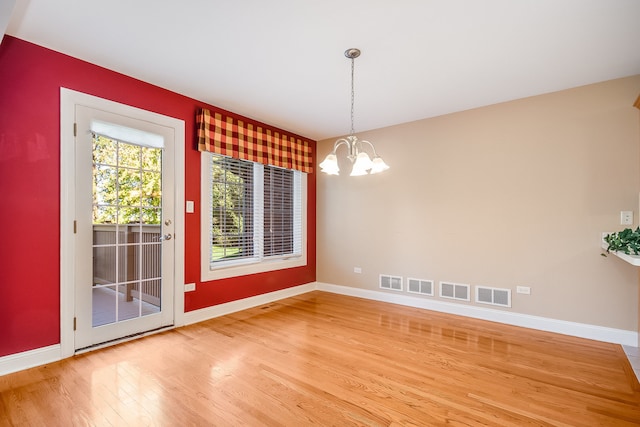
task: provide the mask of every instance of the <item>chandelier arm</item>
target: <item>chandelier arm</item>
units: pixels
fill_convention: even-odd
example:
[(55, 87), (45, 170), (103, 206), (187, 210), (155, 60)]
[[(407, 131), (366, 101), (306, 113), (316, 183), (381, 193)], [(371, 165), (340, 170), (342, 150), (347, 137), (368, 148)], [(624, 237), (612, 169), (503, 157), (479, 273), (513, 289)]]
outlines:
[(362, 140), (358, 141), (362, 144), (364, 143), (368, 144), (371, 148), (373, 152), (373, 156), (376, 157), (378, 157), (377, 153), (375, 149), (375, 148), (372, 143), (366, 140)]
[(340, 145), (345, 145), (349, 146), (349, 142), (348, 140), (344, 138), (339, 138), (334, 144), (333, 150), (332, 153), (335, 154)]

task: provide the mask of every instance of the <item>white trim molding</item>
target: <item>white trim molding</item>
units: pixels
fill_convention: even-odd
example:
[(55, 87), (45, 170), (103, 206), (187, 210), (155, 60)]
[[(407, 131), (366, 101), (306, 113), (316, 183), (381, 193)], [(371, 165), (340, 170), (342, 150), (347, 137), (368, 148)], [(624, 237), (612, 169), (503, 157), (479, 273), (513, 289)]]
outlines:
[(481, 307), (446, 302), (392, 293), (383, 292), (316, 282), (316, 289), (323, 291), (408, 306), (479, 319), (544, 331), (600, 341), (636, 347), (638, 343), (638, 332), (554, 319), (504, 311)]
[(75, 142), (74, 129), (76, 104), (154, 123), (174, 130), (174, 197), (175, 211), (173, 219), (175, 235), (174, 260), (173, 326), (183, 326), (184, 308), (184, 250), (185, 228), (185, 124), (184, 120), (145, 110), (62, 87), (60, 91), (60, 271), (60, 358), (70, 357), (75, 353), (74, 330), (75, 302), (75, 252), (74, 239), (72, 231), (75, 214)]
[(61, 348), (60, 344), (56, 344), (49, 346), (35, 349), (2, 357), (0, 357), (0, 376), (42, 365), (58, 361), (62, 359), (61, 352)]
[(317, 289), (314, 282), (268, 293), (246, 298), (201, 309), (184, 313), (184, 325), (192, 324), (233, 313), (283, 299), (307, 293)]

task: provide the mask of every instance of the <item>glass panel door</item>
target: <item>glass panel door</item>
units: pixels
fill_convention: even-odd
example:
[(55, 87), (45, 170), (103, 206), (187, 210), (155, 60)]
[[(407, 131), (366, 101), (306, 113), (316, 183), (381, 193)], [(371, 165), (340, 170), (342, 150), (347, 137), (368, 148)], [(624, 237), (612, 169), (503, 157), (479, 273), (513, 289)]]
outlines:
[(161, 310), (162, 295), (161, 274), (162, 244), (161, 240), (162, 196), (162, 152), (160, 148), (147, 147), (116, 140), (101, 135), (93, 134), (93, 199), (92, 203), (93, 241), (92, 326), (95, 327), (157, 313)]
[(173, 324), (173, 305), (175, 262), (175, 241), (173, 237), (174, 192), (173, 165), (174, 134), (172, 128), (102, 110), (76, 105), (77, 134), (75, 144), (75, 219), (76, 223), (75, 246), (75, 350), (156, 329)]

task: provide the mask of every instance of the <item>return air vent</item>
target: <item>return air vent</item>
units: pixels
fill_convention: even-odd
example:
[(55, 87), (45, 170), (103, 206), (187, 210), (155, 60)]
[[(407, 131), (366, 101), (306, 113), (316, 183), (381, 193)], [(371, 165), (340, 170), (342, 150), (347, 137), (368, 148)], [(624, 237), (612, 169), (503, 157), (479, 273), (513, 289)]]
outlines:
[(398, 291), (402, 291), (403, 287), (402, 283), (403, 279), (399, 276), (380, 275), (380, 288)]
[(457, 300), (470, 301), (470, 285), (464, 284), (458, 284), (446, 282), (440, 282), (440, 297), (445, 298), (453, 299)]
[(408, 278), (407, 292), (425, 295), (432, 296), (434, 295), (433, 287), (434, 283), (432, 280), (425, 280), (412, 278)]
[(505, 307), (511, 307), (511, 289), (494, 288), (481, 286), (476, 286), (476, 302), (481, 303)]

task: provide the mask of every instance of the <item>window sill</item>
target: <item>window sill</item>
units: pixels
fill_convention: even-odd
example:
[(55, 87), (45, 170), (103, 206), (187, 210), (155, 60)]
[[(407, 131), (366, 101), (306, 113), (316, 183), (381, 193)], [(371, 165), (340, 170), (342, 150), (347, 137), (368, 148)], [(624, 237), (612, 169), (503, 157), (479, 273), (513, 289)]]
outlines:
[(223, 266), (211, 270), (208, 264), (204, 265), (200, 275), (203, 282), (250, 275), (299, 267), (303, 267), (307, 265), (306, 253), (301, 256), (293, 259), (283, 260), (264, 261), (259, 263), (254, 263), (248, 264)]

